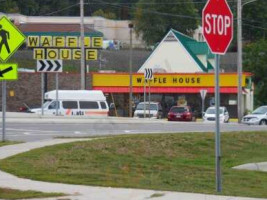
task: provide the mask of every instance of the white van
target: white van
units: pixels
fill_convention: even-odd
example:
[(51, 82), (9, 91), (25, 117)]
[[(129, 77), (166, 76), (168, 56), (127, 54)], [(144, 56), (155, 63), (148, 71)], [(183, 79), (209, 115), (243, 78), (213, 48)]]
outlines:
[[(104, 95), (102, 91), (94, 90), (88, 91), (90, 90), (58, 90), (58, 103), (56, 100), (56, 90), (53, 90), (44, 94), (45, 102), (43, 105), (44, 114), (51, 114), (55, 116), (57, 107), (58, 105), (58, 114), (60, 115), (73, 116), (71, 115), (86, 116), (108, 116), (108, 112), (109, 110), (108, 105), (106, 101), (106, 97)], [(40, 107), (35, 109), (30, 109), (30, 111), (34, 113), (41, 114), (42, 110)]]
[(160, 103), (156, 102), (150, 102), (150, 110), (149, 107), (149, 102), (142, 102), (137, 105), (134, 113), (134, 117), (139, 118), (144, 118), (144, 112), (146, 118), (154, 118), (161, 119), (163, 115), (162, 107)]

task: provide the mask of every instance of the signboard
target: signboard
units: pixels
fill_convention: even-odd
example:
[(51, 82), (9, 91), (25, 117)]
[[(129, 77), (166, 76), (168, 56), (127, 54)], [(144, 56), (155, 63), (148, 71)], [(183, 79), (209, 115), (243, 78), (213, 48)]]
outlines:
[(0, 60), (4, 62), (8, 60), (17, 50), (20, 46), (24, 43), (25, 37), (17, 28), (7, 17), (3, 16), (0, 20)]
[[(156, 87), (214, 87), (215, 79), (214, 74), (155, 74), (150, 82), (151, 86)], [(103, 86), (118, 87), (129, 86), (129, 74), (105, 74), (103, 73), (99, 74), (95, 73), (97, 74), (93, 74), (93, 86)], [(237, 74), (229, 74), (225, 73), (220, 75), (220, 87), (237, 87), (238, 82), (238, 78)], [(132, 79), (133, 86), (138, 87), (143, 87), (145, 79), (143, 74), (133, 74)], [(242, 75), (242, 86), (245, 86), (246, 74)]]
[(209, 47), (210, 47), (212, 53), (217, 54), (225, 54), (232, 40), (233, 36), (233, 15), (226, 0), (209, 0), (203, 10), (202, 15), (202, 21), (203, 35), (207, 42)]
[(150, 80), (153, 78), (153, 72), (151, 68), (145, 68), (144, 77), (145, 79)]
[(17, 80), (18, 78), (17, 67), (18, 69), (17, 64), (11, 63), (7, 63), (3, 64), (0, 64), (0, 80)]
[(203, 101), (204, 100), (206, 96), (207, 92), (207, 90), (200, 90), (200, 94)]
[(62, 72), (63, 70), (62, 60), (37, 60), (37, 72)]
[[(33, 59), (40, 60), (81, 60), (81, 51), (80, 36), (60, 36), (44, 35), (42, 36), (27, 36), (27, 47), (33, 48)], [(90, 37), (86, 36), (84, 39), (85, 53), (85, 60), (97, 60), (98, 54), (97, 49), (101, 49), (103, 45), (103, 37)]]

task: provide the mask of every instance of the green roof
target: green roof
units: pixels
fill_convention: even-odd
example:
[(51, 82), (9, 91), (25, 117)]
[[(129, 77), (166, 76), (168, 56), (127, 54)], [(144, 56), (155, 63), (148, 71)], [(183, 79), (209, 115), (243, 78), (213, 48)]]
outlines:
[(208, 66), (204, 66), (202, 62), (198, 59), (197, 55), (206, 55), (207, 57), (207, 59), (214, 58), (214, 56), (210, 51), (206, 42), (199, 42), (190, 37), (183, 34), (173, 29), (171, 29), (171, 30), (174, 34), (180, 41), (196, 62), (203, 71), (204, 72), (208, 72), (208, 70), (213, 69), (212, 65), (208, 62), (207, 63)]

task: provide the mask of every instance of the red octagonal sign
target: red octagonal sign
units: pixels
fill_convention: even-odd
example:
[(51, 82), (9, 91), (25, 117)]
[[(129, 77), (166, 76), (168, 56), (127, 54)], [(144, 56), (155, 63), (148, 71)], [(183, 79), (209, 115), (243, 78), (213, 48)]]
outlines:
[(205, 38), (213, 54), (225, 54), (232, 40), (233, 36), (233, 15), (226, 0), (208, 0), (208, 1), (204, 8), (202, 12), (202, 26), (204, 38)]

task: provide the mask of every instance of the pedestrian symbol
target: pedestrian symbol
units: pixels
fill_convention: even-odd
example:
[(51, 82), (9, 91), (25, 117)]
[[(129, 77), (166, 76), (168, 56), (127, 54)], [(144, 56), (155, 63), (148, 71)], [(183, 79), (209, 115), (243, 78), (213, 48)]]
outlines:
[(0, 20), (0, 60), (5, 62), (7, 60), (12, 56), (23, 43), (25, 41), (25, 37), (17, 28), (8, 18), (4, 16)]

